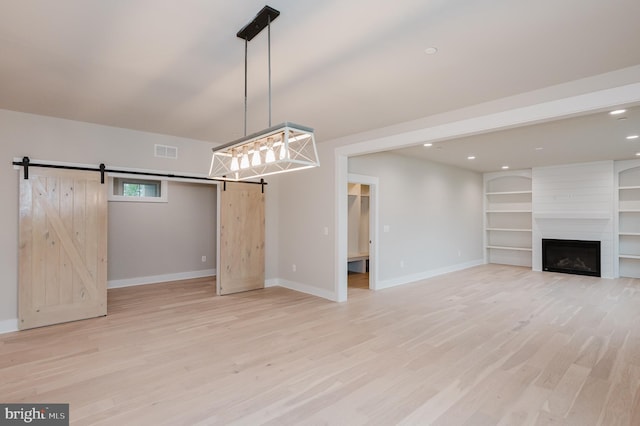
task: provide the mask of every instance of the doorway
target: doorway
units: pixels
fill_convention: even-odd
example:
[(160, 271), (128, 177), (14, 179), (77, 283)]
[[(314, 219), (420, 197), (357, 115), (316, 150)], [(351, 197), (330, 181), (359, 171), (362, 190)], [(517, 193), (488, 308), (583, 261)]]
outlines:
[(376, 289), (376, 283), (377, 272), (376, 257), (377, 189), (378, 178), (364, 175), (349, 174), (347, 193), (347, 207), (348, 211), (347, 226), (347, 274), (346, 281), (348, 289)]
[(369, 288), (369, 222), (370, 188), (368, 184), (352, 183), (348, 183), (348, 257), (347, 261), (348, 277), (348, 288)]

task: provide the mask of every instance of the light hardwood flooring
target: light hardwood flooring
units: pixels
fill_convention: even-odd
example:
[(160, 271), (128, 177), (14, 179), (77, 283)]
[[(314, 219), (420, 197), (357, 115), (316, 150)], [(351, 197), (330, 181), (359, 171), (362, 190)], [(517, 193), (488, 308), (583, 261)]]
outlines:
[(0, 402), (70, 402), (72, 424), (145, 425), (237, 424), (306, 425), (408, 424), (413, 425), (640, 425), (640, 280), (622, 279), (611, 280), (550, 273), (535, 273), (525, 268), (486, 265), (412, 284), (376, 292), (350, 287), (348, 302), (340, 304), (277, 287), (215, 298), (212, 281), (200, 280), (109, 290), (109, 316), (0, 336)]
[(358, 273), (348, 272), (348, 288), (350, 289), (354, 288), (365, 289), (369, 290), (369, 273)]

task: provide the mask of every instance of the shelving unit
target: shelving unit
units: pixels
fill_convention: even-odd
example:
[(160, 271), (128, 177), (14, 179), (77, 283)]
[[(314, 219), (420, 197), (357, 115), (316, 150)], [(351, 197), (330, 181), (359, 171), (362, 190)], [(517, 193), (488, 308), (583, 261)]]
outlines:
[(618, 237), (618, 271), (620, 276), (627, 277), (640, 278), (640, 163), (636, 161), (630, 161), (628, 162), (621, 162), (621, 166), (618, 169)]
[(525, 266), (531, 267), (532, 261), (532, 198), (531, 171), (525, 170), (484, 174), (484, 196), (485, 216), (484, 220), (485, 238), (485, 262), (492, 263)]

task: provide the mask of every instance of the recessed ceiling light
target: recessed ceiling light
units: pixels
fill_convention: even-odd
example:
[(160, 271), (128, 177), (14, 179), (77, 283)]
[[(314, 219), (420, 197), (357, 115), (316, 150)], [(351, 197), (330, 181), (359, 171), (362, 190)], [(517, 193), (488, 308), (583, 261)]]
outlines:
[(630, 135), (625, 138), (628, 140), (638, 139), (639, 137), (639, 135)]
[(638, 152), (634, 155), (639, 156), (640, 156), (640, 152)]
[(473, 160), (477, 157), (473, 156), (468, 156), (467, 159), (469, 160)]
[(535, 150), (537, 151), (541, 151), (545, 148), (541, 147), (536, 147)]
[(434, 144), (430, 143), (426, 143), (422, 146), (429, 147), (430, 147)]
[(622, 114), (626, 112), (626, 109), (617, 109), (619, 110), (614, 110), (608, 113), (611, 115), (617, 115)]
[(429, 47), (424, 50), (424, 52), (425, 54), (430, 55), (436, 54), (438, 51), (439, 50), (435, 47)]
[(510, 167), (506, 165), (501, 167), (504, 171), (505, 170), (510, 169), (508, 168)]

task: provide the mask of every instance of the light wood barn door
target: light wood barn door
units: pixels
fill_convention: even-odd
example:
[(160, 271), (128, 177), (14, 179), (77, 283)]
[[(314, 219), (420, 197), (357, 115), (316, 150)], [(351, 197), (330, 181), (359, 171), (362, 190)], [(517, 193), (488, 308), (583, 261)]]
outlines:
[(24, 329), (107, 315), (107, 292), (106, 288), (107, 264), (107, 184), (100, 184), (100, 174), (95, 172), (30, 168), (29, 179), (20, 178), (19, 247), (19, 328)]
[(218, 294), (222, 295), (264, 288), (265, 272), (265, 221), (264, 196), (260, 185), (233, 182), (226, 184), (226, 190), (221, 191), (220, 200), (220, 263), (218, 269), (217, 286)]

